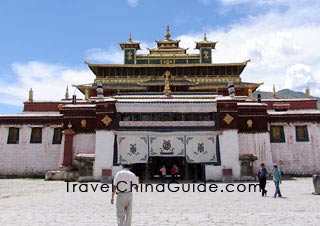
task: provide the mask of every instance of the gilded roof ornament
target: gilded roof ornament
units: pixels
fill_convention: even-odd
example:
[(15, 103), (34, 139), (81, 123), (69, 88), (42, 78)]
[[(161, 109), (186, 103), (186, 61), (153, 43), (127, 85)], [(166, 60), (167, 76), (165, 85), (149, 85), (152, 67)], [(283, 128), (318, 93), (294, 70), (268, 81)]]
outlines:
[(248, 91), (248, 99), (254, 100), (253, 99), (253, 93), (251, 88), (249, 88)]
[(32, 88), (30, 88), (29, 93), (29, 101), (33, 101), (33, 92)]
[(86, 88), (85, 91), (85, 100), (89, 100), (90, 96), (88, 88)]
[(275, 98), (277, 97), (275, 86), (273, 83), (273, 88), (272, 97)]
[(131, 31), (129, 35), (129, 40), (127, 41), (132, 42), (133, 42), (132, 35)]
[(306, 91), (306, 98), (311, 98), (310, 91), (310, 90), (307, 86)]
[(65, 95), (65, 99), (69, 99), (69, 95), (68, 86), (66, 88)]
[(170, 41), (171, 39), (170, 40), (171, 37), (169, 25), (167, 25), (166, 33), (165, 38), (166, 36), (166, 40)]
[(204, 39), (205, 43), (207, 41), (207, 37), (205, 32), (204, 34)]

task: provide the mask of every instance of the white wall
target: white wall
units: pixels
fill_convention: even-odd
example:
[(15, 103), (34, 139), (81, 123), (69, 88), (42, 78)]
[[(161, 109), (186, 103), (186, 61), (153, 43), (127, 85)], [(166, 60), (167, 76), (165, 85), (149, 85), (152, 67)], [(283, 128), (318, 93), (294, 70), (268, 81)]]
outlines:
[[(16, 175), (20, 175), (43, 174), (47, 171), (52, 170), (57, 170), (59, 166), (59, 160), (60, 154), (61, 144), (52, 144), (54, 128), (48, 127), (42, 127), (42, 143), (36, 144), (30, 143), (31, 132), (31, 128), (27, 125), (17, 126), (19, 125), (0, 125), (0, 174), (5, 175), (13, 174)], [(9, 127), (20, 127), (19, 136), (19, 144), (7, 144), (8, 135)]]
[(206, 165), (205, 168), (206, 176), (206, 180), (221, 180), (222, 178), (222, 169), (225, 168), (232, 168), (233, 172), (233, 177), (236, 181), (240, 179), (240, 169), (239, 154), (238, 131), (236, 130), (226, 130), (221, 133), (223, 134), (219, 136), (220, 148), (221, 166)]
[(76, 167), (78, 163), (78, 162), (74, 160), (76, 155), (80, 153), (91, 154), (95, 154), (95, 146), (96, 140), (95, 133), (78, 133), (80, 134), (75, 134), (73, 138), (73, 163)]
[(114, 143), (115, 136), (113, 131), (96, 130), (96, 138), (95, 143), (96, 143), (95, 148), (95, 152), (94, 173), (94, 178), (100, 181), (102, 169), (108, 168), (112, 168), (113, 163)]
[[(320, 125), (315, 123), (273, 123), (270, 125), (280, 125), (284, 126), (285, 139), (286, 143), (271, 143), (271, 152), (273, 161), (278, 164), (280, 169), (287, 174), (313, 174), (317, 172), (320, 173)], [(301, 126), (303, 125), (307, 125), (309, 137), (309, 142), (296, 142), (296, 135), (295, 126)]]
[(93, 154), (95, 153), (95, 148), (96, 138), (95, 133), (89, 133), (91, 134), (85, 133), (79, 133), (81, 134), (76, 134), (74, 135), (73, 146), (73, 156), (80, 153)]
[(271, 151), (270, 140), (270, 136), (268, 132), (264, 132), (266, 133), (239, 133), (238, 135), (239, 145), (239, 149), (240, 155), (243, 154), (253, 154), (257, 156), (258, 160), (254, 162), (253, 167), (254, 165), (254, 172), (257, 172), (259, 168), (261, 163), (265, 163), (267, 170), (267, 171), (271, 173), (273, 160), (272, 158)]

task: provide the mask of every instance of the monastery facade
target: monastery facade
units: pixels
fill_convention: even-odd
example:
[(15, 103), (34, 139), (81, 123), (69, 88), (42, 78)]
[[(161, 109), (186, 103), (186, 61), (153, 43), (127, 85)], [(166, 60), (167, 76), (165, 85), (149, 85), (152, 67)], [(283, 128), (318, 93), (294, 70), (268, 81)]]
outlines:
[(168, 26), (164, 40), (156, 41), (157, 47), (149, 50), (149, 54), (138, 54), (141, 45), (130, 37), (128, 41), (119, 44), (124, 53), (124, 64), (94, 64), (85, 62), (96, 77), (92, 84), (83, 84), (74, 86), (84, 94), (85, 99), (70, 98), (67, 91), (64, 99), (57, 101), (36, 101), (33, 97), (33, 90), (29, 91), (29, 100), (24, 103), (24, 113), (0, 116), (0, 175), (28, 175), (65, 172), (77, 172), (82, 176), (92, 177), (96, 180), (114, 175), (122, 162), (132, 164), (134, 172), (144, 179), (159, 178), (159, 169), (164, 165), (169, 173), (173, 164), (178, 165), (180, 179), (223, 180), (228, 177), (236, 180), (245, 179), (253, 176), (263, 161), (270, 170), (272, 163), (276, 162), (285, 174), (313, 174), (320, 171), (320, 112), (317, 108), (317, 100), (311, 98), (307, 89), (305, 99), (277, 99), (275, 91), (272, 99), (254, 99), (252, 94), (262, 83), (243, 83), (240, 76), (249, 61), (230, 63), (211, 63), (216, 42), (207, 41), (206, 35), (203, 40), (195, 43), (199, 54), (188, 54), (186, 49), (179, 47), (179, 40), (173, 40)]

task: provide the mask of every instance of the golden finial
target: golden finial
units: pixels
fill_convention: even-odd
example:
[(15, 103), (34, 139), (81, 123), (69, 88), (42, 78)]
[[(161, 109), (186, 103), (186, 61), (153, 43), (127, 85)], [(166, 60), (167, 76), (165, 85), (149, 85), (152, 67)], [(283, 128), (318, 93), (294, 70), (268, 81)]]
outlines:
[(69, 94), (68, 87), (67, 85), (65, 95), (65, 99), (69, 99)]
[(165, 79), (164, 83), (165, 83), (164, 91), (162, 91), (166, 94), (164, 95), (169, 95), (171, 91), (170, 89), (169, 78), (171, 74), (169, 71), (167, 71), (164, 73)]
[(30, 88), (29, 93), (29, 101), (33, 101), (33, 92), (32, 88)]
[(89, 91), (86, 87), (85, 92), (85, 100), (89, 100), (90, 96), (89, 95)]
[(129, 42), (133, 42), (132, 37), (132, 35), (130, 31), (129, 38)]
[(204, 35), (204, 41), (207, 41), (207, 37), (205, 32)]
[(166, 40), (170, 40), (171, 35), (170, 34), (170, 29), (168, 24), (167, 27), (166, 32), (167, 32), (165, 36), (166, 38)]
[(275, 98), (276, 98), (277, 94), (276, 93), (275, 85), (273, 83), (273, 88), (272, 97)]
[(254, 100), (253, 99), (253, 94), (251, 88), (249, 88), (248, 91), (248, 99)]
[(311, 98), (310, 91), (310, 90), (307, 86), (306, 91), (306, 98)]

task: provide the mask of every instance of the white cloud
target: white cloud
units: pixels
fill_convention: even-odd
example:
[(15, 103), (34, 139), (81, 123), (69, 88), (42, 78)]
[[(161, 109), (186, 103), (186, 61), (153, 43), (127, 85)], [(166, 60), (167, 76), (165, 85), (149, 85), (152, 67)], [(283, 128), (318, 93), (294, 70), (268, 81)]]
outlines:
[[(318, 13), (320, 6), (311, 6), (297, 7), (288, 5), (289, 8), (285, 11), (269, 11), (262, 15), (255, 16), (249, 16), (237, 23), (231, 24), (229, 29), (224, 28), (212, 29), (207, 29), (197, 33), (185, 34), (172, 38), (181, 40), (180, 47), (189, 48), (188, 53), (193, 53), (198, 51), (194, 49), (196, 41), (203, 40), (203, 33), (207, 33), (208, 40), (218, 41), (216, 48), (213, 52), (213, 62), (242, 62), (251, 59), (241, 76), (243, 82), (265, 82), (261, 87), (261, 90), (271, 91), (274, 83), (278, 89), (289, 88), (298, 91), (304, 91), (307, 85), (311, 90), (311, 94), (320, 96), (320, 67), (319, 62), (320, 56), (320, 52), (315, 50), (320, 49), (320, 44), (318, 40), (320, 36), (320, 17)], [(87, 57), (106, 63), (114, 61), (122, 64), (123, 58), (121, 49), (108, 51), (99, 50), (94, 54)], [(297, 86), (298, 74), (303, 73), (296, 65), (304, 65), (310, 69), (304, 69), (303, 74), (309, 77)], [(147, 47), (151, 48), (155, 48), (155, 42), (141, 41), (142, 50), (138, 53), (147, 53)]]
[(137, 7), (139, 4), (139, 0), (128, 0), (128, 4), (132, 7)]
[(86, 52), (86, 57), (85, 55), (86, 60), (99, 62), (101, 63), (105, 63), (118, 64), (123, 62), (123, 51), (113, 48), (108, 50), (98, 49), (100, 48), (95, 48), (87, 51)]
[[(312, 90), (317, 90), (319, 87), (319, 81), (314, 74), (310, 66), (309, 65), (301, 64), (295, 64), (288, 68), (286, 74), (285, 85), (283, 86), (296, 90), (301, 90), (299, 91), (305, 90), (307, 86), (308, 87)], [(318, 84), (317, 81), (317, 79), (318, 80)]]
[[(23, 101), (26, 101), (28, 97), (28, 92), (31, 87), (34, 91), (34, 100), (59, 100), (63, 98), (67, 84), (69, 87), (69, 94), (72, 95), (76, 89), (70, 86), (73, 84), (84, 84), (93, 82), (94, 76), (90, 70), (82, 68), (68, 68), (61, 65), (57, 65), (34, 61), (31, 61), (26, 63), (16, 63), (12, 64), (12, 77), (15, 78), (10, 86), (6, 83), (0, 81), (0, 92), (2, 97), (0, 101), (2, 103), (14, 105), (21, 105)], [(82, 96), (82, 95), (79, 91), (75, 94)]]
[[(124, 59), (124, 55), (123, 50), (120, 49), (120, 47), (117, 48), (113, 47), (107, 50), (106, 50), (98, 48), (91, 49), (87, 51), (86, 50), (85, 58), (86, 60), (94, 62), (108, 64), (106, 63), (115, 64), (119, 64), (123, 63)], [(144, 54), (148, 53), (148, 48), (154, 48), (154, 44), (150, 42), (142, 42), (134, 40), (134, 41), (139, 42), (140, 42), (140, 46), (141, 50), (139, 50), (138, 54)]]
[[(274, 83), (277, 89), (288, 88), (298, 91), (304, 91), (307, 86), (311, 89), (311, 94), (320, 96), (320, 66), (319, 62), (320, 56), (320, 44), (318, 40), (320, 36), (320, 4), (301, 4), (306, 0), (301, 0), (295, 5), (288, 1), (286, 10), (271, 10), (256, 16), (250, 16), (230, 25), (216, 29), (203, 29), (196, 33), (184, 34), (172, 38), (181, 40), (180, 45), (185, 48), (189, 48), (188, 53), (197, 52), (194, 41), (203, 40), (203, 33), (207, 33), (208, 40), (218, 41), (216, 48), (213, 52), (213, 62), (240, 62), (251, 59), (241, 76), (243, 82), (265, 82), (261, 89), (271, 91)], [(82, 68), (70, 68), (62, 65), (31, 61), (12, 64), (12, 85), (6, 81), (0, 81), (0, 92), (2, 96), (0, 102), (15, 105), (19, 105), (28, 98), (28, 90), (33, 87), (35, 100), (55, 100), (63, 98), (66, 85), (91, 83), (94, 79), (94, 75), (84, 64)], [(86, 60), (102, 63), (123, 64), (123, 52), (118, 46), (106, 50), (100, 49), (91, 49), (86, 52)], [(148, 53), (147, 48), (155, 48), (155, 42), (147, 40), (141, 40), (141, 53)], [(74, 90), (69, 85), (70, 95)], [(267, 0), (263, 2), (270, 2), (273, 0)], [(243, 2), (252, 0), (241, 0)], [(159, 37), (152, 38), (157, 40)], [(7, 78), (11, 76), (3, 76)]]
[[(320, 56), (320, 52), (315, 50), (320, 49), (320, 44), (318, 40), (320, 36), (320, 17), (318, 13), (320, 9), (320, 5), (301, 5), (300, 3), (299, 7), (288, 5), (288, 9), (284, 11), (271, 10), (262, 15), (255, 16), (250, 16), (238, 22), (231, 25), (229, 29), (224, 28), (218, 29), (205, 29), (208, 39), (214, 41), (219, 41), (213, 53), (213, 62), (237, 62), (252, 59), (241, 76), (243, 81), (250, 82), (265, 82), (261, 89), (271, 91), (274, 83), (278, 89), (289, 88), (298, 91), (304, 91), (307, 85), (310, 87), (312, 95), (320, 96), (320, 66), (319, 62)], [(181, 45), (185, 47), (194, 47), (194, 40), (202, 40), (204, 31), (200, 33), (180, 35), (177, 39), (181, 39)], [(305, 75), (306, 79), (297, 86), (298, 79), (301, 74)], [(304, 65), (303, 70), (296, 65)], [(194, 53), (194, 50), (189, 51)]]

